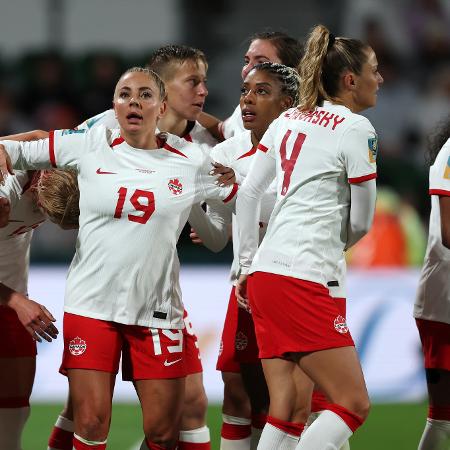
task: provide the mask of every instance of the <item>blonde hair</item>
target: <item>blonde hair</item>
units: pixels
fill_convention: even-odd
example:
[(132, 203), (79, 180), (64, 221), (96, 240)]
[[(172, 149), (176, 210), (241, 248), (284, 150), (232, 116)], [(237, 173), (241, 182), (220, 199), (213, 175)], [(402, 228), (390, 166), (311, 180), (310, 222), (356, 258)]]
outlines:
[(363, 64), (368, 60), (365, 52), (370, 47), (358, 40), (342, 37), (336, 37), (323, 25), (316, 25), (310, 33), (305, 48), (305, 52), (298, 69), (300, 76), (300, 110), (311, 110), (327, 100), (339, 103), (337, 97), (339, 93), (339, 79), (346, 69), (358, 75), (361, 73)]
[[(148, 68), (140, 67), (136, 66), (129, 69), (124, 72), (119, 79), (119, 81), (126, 75), (130, 73), (143, 73), (147, 75), (151, 79), (155, 82), (159, 92), (160, 100), (162, 101), (166, 99), (165, 85), (161, 77), (154, 71)], [(116, 88), (117, 90), (117, 83)]]
[(36, 191), (39, 206), (42, 208), (51, 221), (63, 228), (74, 228), (78, 227), (79, 221), (79, 192), (76, 172), (69, 170), (65, 171), (61, 170), (42, 170), (36, 185)]

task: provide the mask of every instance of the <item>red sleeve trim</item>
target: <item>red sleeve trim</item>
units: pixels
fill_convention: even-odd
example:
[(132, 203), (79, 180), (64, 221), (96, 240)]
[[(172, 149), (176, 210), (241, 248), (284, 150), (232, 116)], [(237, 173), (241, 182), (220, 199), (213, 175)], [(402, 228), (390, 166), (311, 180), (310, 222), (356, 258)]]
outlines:
[(377, 174), (375, 173), (373, 173), (371, 174), (359, 177), (351, 178), (348, 179), (349, 183), (352, 184), (356, 184), (364, 182), (372, 179), (376, 179), (377, 178)]
[(258, 143), (257, 149), (263, 151), (265, 154), (268, 150), (268, 147), (267, 147), (260, 143), (259, 145)]
[(226, 203), (233, 199), (233, 198), (236, 194), (238, 190), (238, 184), (234, 182), (233, 187), (230, 193), (223, 201), (225, 203)]
[(432, 195), (446, 196), (450, 196), (450, 191), (449, 191), (442, 189), (429, 189), (429, 194)]
[(177, 154), (186, 158), (188, 157), (180, 151), (170, 146), (169, 144), (165, 143), (164, 142), (163, 148), (173, 153)]
[(49, 132), (49, 157), (52, 167), (57, 168), (55, 155), (54, 142), (54, 130), (53, 130)]
[(237, 158), (238, 160), (246, 157), (249, 157), (256, 153), (257, 147), (252, 147), (251, 150), (250, 150), (242, 155), (238, 158)]

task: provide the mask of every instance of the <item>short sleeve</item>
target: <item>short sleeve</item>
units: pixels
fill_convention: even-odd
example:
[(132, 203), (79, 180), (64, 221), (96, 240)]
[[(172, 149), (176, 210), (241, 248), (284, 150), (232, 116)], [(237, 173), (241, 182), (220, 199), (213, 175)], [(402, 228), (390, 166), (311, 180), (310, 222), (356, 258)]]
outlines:
[(79, 161), (83, 155), (90, 151), (91, 147), (90, 142), (91, 133), (86, 130), (76, 130), (71, 129), (67, 130), (59, 130), (51, 131), (49, 137), (49, 157), (52, 167), (57, 168), (77, 168)]
[(368, 120), (364, 118), (363, 120), (359, 121), (349, 128), (343, 135), (341, 139), (340, 147), (349, 183), (359, 183), (377, 178), (376, 167), (376, 160), (378, 148), (378, 139), (374, 129)]
[(430, 168), (429, 187), (429, 191), (430, 195), (450, 196), (450, 138), (439, 152), (434, 163)]
[(119, 128), (119, 126), (113, 109), (110, 109), (88, 119), (76, 127), (77, 130), (88, 130), (97, 126), (102, 125), (108, 128), (112, 129)]

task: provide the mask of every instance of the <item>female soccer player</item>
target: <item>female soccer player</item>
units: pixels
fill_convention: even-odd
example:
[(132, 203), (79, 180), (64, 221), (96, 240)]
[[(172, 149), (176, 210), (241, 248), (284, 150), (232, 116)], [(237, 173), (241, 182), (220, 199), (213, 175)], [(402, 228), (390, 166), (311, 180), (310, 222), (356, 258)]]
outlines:
[[(343, 251), (358, 241), (370, 229), (375, 203), (376, 153), (377, 136), (369, 121), (358, 113), (376, 104), (377, 91), (383, 80), (378, 71), (376, 56), (371, 48), (356, 40), (331, 35), (326, 27), (319, 25), (311, 31), (300, 67), (300, 104), (273, 122), (261, 141), (251, 169), (244, 183), (237, 204), (237, 217), (239, 233), (241, 274), (237, 287), (238, 301), (247, 302), (245, 287), (248, 275), (248, 293), (261, 358), (270, 396), (269, 418), (258, 446), (262, 450), (279, 447), (281, 441), (288, 449), (293, 447), (283, 441), (283, 427), (289, 426), (294, 411), (295, 387), (292, 375), (297, 364), (306, 375), (303, 381), (303, 398), (309, 398), (314, 383), (320, 386), (332, 402), (302, 436), (296, 449), (322, 450), (340, 447), (365, 420), (369, 409), (369, 399), (357, 354), (345, 320), (336, 301), (330, 296), (328, 287), (336, 284)], [(258, 250), (257, 222), (258, 201), (276, 175), (277, 201), (270, 219), (266, 235)]]
[[(55, 320), (45, 307), (35, 302), (27, 297), (27, 285), (29, 261), (29, 250), (33, 229), (40, 225), (50, 213), (50, 219), (64, 228), (71, 228), (78, 225), (78, 213), (75, 220), (71, 212), (73, 203), (78, 207), (78, 200), (65, 197), (63, 201), (64, 210), (62, 215), (57, 208), (57, 203), (64, 194), (62, 179), (66, 182), (76, 180), (73, 174), (56, 171), (47, 176), (42, 172), (17, 171), (15, 177), (9, 177), (4, 185), (0, 187), (0, 197), (7, 208), (2, 208), (2, 222), (4, 226), (0, 230), (0, 244), (1, 248), (0, 269), (1, 276), (0, 291), (0, 315), (1, 324), (0, 335), (2, 343), (0, 354), (1, 369), (0, 375), (0, 448), (19, 450), (21, 446), (21, 434), (29, 413), (29, 400), (33, 385), (36, 365), (36, 341), (56, 339), (58, 332), (52, 322)], [(55, 189), (50, 205), (45, 194), (39, 195), (42, 190), (48, 189)]]
[[(119, 358), (122, 352), (124, 377), (134, 382), (142, 407), (146, 441), (141, 448), (174, 448), (177, 441), (184, 394), (185, 369), (183, 358), (183, 310), (179, 289), (176, 252), (176, 242), (192, 205), (207, 198), (226, 203), (233, 198), (237, 188), (219, 188), (208, 173), (211, 167), (203, 152), (193, 149), (193, 144), (170, 135), (155, 135), (156, 123), (166, 108), (164, 84), (153, 71), (133, 67), (119, 79), (114, 95), (114, 108), (120, 127), (119, 131), (99, 127), (88, 132), (84, 130), (55, 131), (48, 140), (25, 143), (3, 142), (15, 166), (39, 167), (52, 165), (72, 168), (78, 172), (80, 195), (80, 226), (76, 253), (69, 272), (66, 290), (64, 326), (65, 348), (61, 370), (68, 374), (75, 421), (74, 449), (104, 449), (110, 421), (112, 394)], [(1, 165), (3, 174), (7, 168), (4, 160)]]
[(439, 450), (450, 437), (450, 356), (449, 352), (450, 344), (450, 116), (435, 137), (429, 149), (430, 171), (429, 192), (431, 196), (431, 208), (428, 244), (420, 280), (419, 288), (414, 308), (414, 315), (421, 339), (424, 356), (429, 402), (429, 410), (425, 428), (419, 446), (419, 450)]
[[(241, 74), (243, 81), (252, 68), (257, 64), (265, 62), (272, 62), (281, 64), (293, 68), (297, 68), (301, 58), (302, 52), (302, 47), (299, 41), (282, 32), (274, 31), (267, 31), (265, 32), (256, 33), (249, 38), (250, 44), (244, 58), (244, 63)], [(204, 113), (200, 117), (200, 122), (217, 137), (223, 140), (232, 137), (235, 133), (239, 133), (245, 131), (241, 114), (240, 106), (238, 104), (231, 116), (222, 122), (214, 117)]]

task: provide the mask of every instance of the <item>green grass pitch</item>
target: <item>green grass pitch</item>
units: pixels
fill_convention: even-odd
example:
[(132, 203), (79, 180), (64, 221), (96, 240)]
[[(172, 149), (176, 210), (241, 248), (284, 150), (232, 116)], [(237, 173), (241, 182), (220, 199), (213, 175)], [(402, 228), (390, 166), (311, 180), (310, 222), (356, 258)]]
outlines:
[[(424, 426), (427, 408), (426, 403), (414, 404), (385, 404), (373, 405), (369, 419), (350, 441), (352, 450), (412, 450), (416, 448)], [(141, 416), (139, 406), (132, 404), (122, 404), (118, 403), (113, 406), (113, 415), (110, 434), (108, 440), (108, 450), (134, 450), (139, 448), (138, 444), (142, 436), (141, 425)], [(49, 433), (62, 406), (57, 404), (33, 404), (31, 414), (25, 430), (23, 440), (23, 450), (45, 450)], [(219, 442), (221, 419), (220, 406), (211, 405), (208, 412), (208, 422), (211, 432), (213, 450), (219, 450)]]

